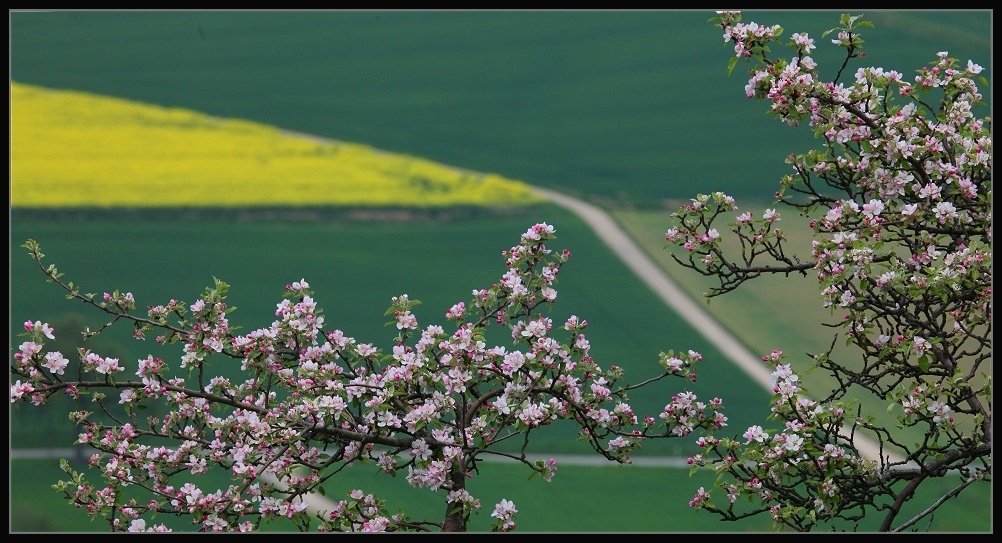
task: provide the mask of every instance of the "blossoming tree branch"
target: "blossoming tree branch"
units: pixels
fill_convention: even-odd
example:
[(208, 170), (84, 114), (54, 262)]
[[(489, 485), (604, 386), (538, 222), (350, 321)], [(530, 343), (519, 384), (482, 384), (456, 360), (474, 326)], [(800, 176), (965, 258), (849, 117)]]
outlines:
[[(685, 436), (696, 430), (724, 427), (721, 401), (701, 402), (691, 393), (677, 393), (660, 414), (638, 417), (630, 407), (619, 367), (602, 368), (590, 355), (585, 320), (574, 316), (556, 325), (538, 309), (556, 300), (556, 277), (571, 255), (568, 251), (552, 252), (546, 245), (555, 239), (555, 228), (544, 223), (534, 225), (504, 254), (507, 271), (493, 286), (473, 291), (470, 303), (458, 302), (443, 313), (451, 328), (432, 324), (421, 329), (411, 309), (419, 303), (405, 295), (394, 297), (387, 315), (397, 333), (390, 353), (329, 328), (306, 280), (289, 283), (272, 325), (240, 336), (232, 333), (225, 283), (218, 281), (189, 307), (173, 300), (138, 315), (131, 293), (84, 294), (73, 283), (64, 283), (55, 265), (44, 266), (38, 244), (29, 240), (25, 245), (49, 279), (115, 321), (132, 321), (137, 338), (156, 333), (157, 344), (180, 344), (181, 356), (175, 373), (166, 361), (150, 356), (133, 364), (82, 350), (78, 374), (66, 375), (69, 362), (60, 352), (45, 352), (44, 341), (55, 338), (51, 326), (40, 321), (23, 323), (28, 339), (14, 356), (13, 373), (22, 377), (11, 386), (11, 400), (43, 405), (53, 394), (89, 395), (114, 422), (93, 421), (91, 411), (71, 414), (83, 430), (78, 441), (100, 451), (90, 459), (105, 479), (102, 485), (87, 483), (85, 475), (63, 464), (73, 481), (57, 484), (67, 497), (92, 515), (105, 518), (112, 529), (159, 530), (165, 526), (146, 523), (151, 514), (191, 516), (195, 525), (208, 530), (251, 530), (277, 517), (289, 518), (300, 528), (327, 531), (463, 530), (481, 502), (467, 490), (467, 480), (483, 468), (480, 462), (489, 455), (513, 458), (549, 482), (558, 470), (555, 461), (528, 461), (531, 435), (561, 418), (575, 422), (595, 453), (615, 462), (629, 462), (629, 452), (645, 439)], [(429, 520), (389, 513), (375, 495), (354, 488), (334, 509), (311, 513), (303, 496), (337, 485), (337, 473), (351, 464), (373, 462), (387, 475), (402, 474), (409, 485), (429, 490), (429, 499), (442, 499), (442, 518)], [(644, 385), (672, 376), (692, 381), (699, 353), (663, 354), (660, 372)], [(214, 466), (231, 472), (234, 483), (223, 489), (205, 489), (196, 482), (170, 484), (177, 473), (202, 474)], [(212, 373), (214, 359), (237, 359), (247, 378), (240, 383)], [(495, 530), (514, 529), (515, 504), (505, 499), (494, 507)], [(505, 327), (513, 346), (488, 346), (484, 332), (489, 327)], [(139, 406), (166, 401), (170, 410), (164, 418), (142, 418)], [(147, 491), (146, 499), (127, 497), (136, 487)]]
[[(718, 281), (708, 297), (724, 294), (763, 274), (809, 274), (817, 278), (822, 304), (832, 312), (834, 327), (853, 354), (834, 357), (835, 338), (830, 349), (813, 355), (813, 368), (831, 375), (839, 386), (812, 401), (780, 348), (762, 357), (774, 369), (772, 417), (784, 425), (778, 432), (752, 426), (739, 438), (705, 438), (705, 452), (693, 459), (694, 466), (716, 470), (721, 498), (701, 488), (690, 503), (731, 521), (767, 512), (777, 525), (805, 531), (835, 517), (851, 523), (870, 515), (880, 516), (880, 530), (906, 530), (929, 518), (941, 504), (974, 483), (991, 480), (992, 427), (991, 406), (991, 191), (992, 187), (990, 119), (977, 119), (972, 110), (983, 101), (975, 81), (983, 68), (969, 59), (964, 65), (944, 52), (910, 79), (900, 72), (865, 66), (851, 72), (850, 63), (863, 56), (859, 29), (873, 25), (857, 16), (843, 15), (839, 26), (825, 33), (846, 55), (833, 81), (823, 81), (810, 54), (816, 46), (812, 37), (794, 32), (784, 45), (781, 27), (742, 22), (739, 12), (721, 12), (712, 20), (735, 46), (730, 71), (742, 60), (752, 63), (745, 95), (769, 103), (768, 114), (793, 127), (806, 121), (820, 143), (819, 148), (787, 157), (793, 171), (781, 180), (775, 206), (759, 215), (744, 211), (725, 223), (739, 206), (726, 194), (701, 195), (673, 215), (666, 245), (677, 263)], [(780, 205), (810, 218), (813, 246), (809, 256), (791, 253), (780, 221)], [(959, 474), (955, 488), (908, 519), (898, 516), (923, 482), (947, 474)], [(883, 401), (887, 412), (896, 415), (897, 425), (879, 424), (857, 401), (861, 390)], [(880, 444), (880, 459), (866, 460), (852, 444), (856, 435), (873, 435)], [(729, 254), (722, 248), (722, 230), (737, 237), (741, 254)], [(793, 48), (793, 58), (772, 58), (773, 46)]]

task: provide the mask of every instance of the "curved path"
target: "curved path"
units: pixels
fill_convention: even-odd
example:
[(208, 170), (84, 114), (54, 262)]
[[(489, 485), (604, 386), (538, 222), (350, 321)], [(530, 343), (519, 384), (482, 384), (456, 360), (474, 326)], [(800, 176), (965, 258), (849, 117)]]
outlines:
[(605, 211), (596, 206), (558, 192), (533, 186), (538, 194), (576, 214), (589, 225), (599, 238), (650, 288), (670, 307), (686, 320), (755, 381), (768, 390), (772, 388), (771, 373), (767, 367), (712, 317), (668, 276)]
[[(768, 391), (773, 390), (771, 373), (760, 358), (752, 353), (728, 331), (724, 328), (670, 278), (605, 211), (598, 207), (573, 197), (548, 189), (532, 187), (538, 194), (552, 202), (577, 214), (615, 254), (655, 293), (745, 373)], [(870, 459), (880, 459), (880, 448), (876, 442), (857, 434), (853, 440), (861, 455)], [(885, 461), (902, 462), (903, 457), (884, 451)]]

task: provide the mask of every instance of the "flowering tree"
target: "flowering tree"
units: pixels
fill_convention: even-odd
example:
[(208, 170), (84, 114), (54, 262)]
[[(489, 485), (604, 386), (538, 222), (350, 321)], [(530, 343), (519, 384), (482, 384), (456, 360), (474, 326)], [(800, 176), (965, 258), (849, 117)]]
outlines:
[[(219, 280), (191, 305), (173, 300), (136, 314), (137, 302), (130, 293), (85, 294), (51, 265), (45, 266), (38, 244), (30, 239), (24, 246), (47, 276), (75, 298), (107, 314), (111, 323), (130, 322), (138, 339), (154, 333), (157, 343), (181, 348), (176, 372), (165, 360), (152, 356), (130, 363), (81, 348), (75, 373), (64, 353), (45, 350), (45, 341), (54, 339), (54, 329), (42, 321), (24, 322), (24, 341), (11, 363), (10, 401), (45, 405), (53, 395), (91, 396), (97, 412), (75, 411), (70, 416), (82, 429), (78, 441), (97, 450), (90, 460), (104, 482), (94, 484), (64, 461), (63, 468), (71, 478), (54, 486), (90, 515), (105, 518), (112, 530), (153, 531), (168, 529), (150, 521), (155, 515), (188, 516), (200, 530), (252, 530), (273, 519), (286, 518), (303, 531), (463, 531), (481, 503), (466, 488), (488, 455), (511, 457), (549, 481), (558, 470), (555, 461), (529, 461), (530, 436), (559, 419), (573, 421), (595, 453), (615, 462), (629, 462), (629, 452), (645, 439), (685, 436), (696, 429), (715, 430), (726, 424), (721, 401), (699, 402), (692, 393), (677, 393), (659, 416), (637, 416), (629, 406), (621, 368), (602, 368), (590, 357), (585, 320), (573, 316), (557, 327), (539, 309), (556, 301), (555, 281), (570, 252), (553, 253), (546, 244), (555, 239), (554, 227), (541, 222), (523, 234), (520, 243), (503, 253), (507, 270), (498, 282), (444, 311), (451, 330), (436, 324), (421, 329), (411, 309), (419, 303), (405, 295), (394, 297), (387, 314), (397, 333), (389, 354), (329, 327), (305, 280), (290, 283), (269, 327), (237, 335), (226, 302), (227, 285)], [(442, 519), (422, 520), (388, 512), (377, 496), (354, 488), (331, 509), (311, 512), (304, 497), (338, 485), (337, 475), (352, 464), (373, 462), (387, 475), (401, 473), (408, 484), (431, 491), (442, 503)], [(636, 386), (647, 386), (671, 375), (691, 380), (699, 353), (662, 354), (662, 373)], [(514, 529), (516, 505), (504, 499), (493, 508), (494, 530)], [(207, 488), (199, 481), (212, 469), (228, 472), (233, 482), (224, 488)], [(487, 346), (487, 328), (502, 328), (514, 347)], [(145, 407), (158, 403), (168, 406), (165, 417), (141, 416)], [(213, 373), (239, 360), (240, 380)]]
[[(992, 427), (991, 408), (991, 119), (977, 119), (971, 111), (983, 99), (974, 80), (983, 69), (969, 60), (964, 66), (944, 52), (912, 79), (880, 68), (859, 68), (850, 82), (842, 82), (850, 62), (863, 55), (859, 28), (872, 25), (856, 16), (843, 15), (831, 41), (846, 52), (834, 81), (823, 81), (811, 56), (815, 41), (804, 34), (793, 34), (787, 44), (795, 51), (791, 59), (773, 58), (770, 46), (781, 46), (782, 27), (742, 22), (739, 12), (719, 12), (714, 22), (734, 46), (729, 72), (741, 60), (754, 62), (745, 90), (748, 97), (770, 102), (769, 114), (792, 127), (806, 120), (820, 143), (817, 149), (788, 156), (793, 172), (782, 179), (775, 204), (792, 208), (810, 219), (814, 245), (810, 256), (791, 253), (776, 207), (757, 216), (739, 210), (733, 199), (725, 194), (700, 195), (673, 215), (666, 246), (678, 263), (719, 281), (707, 296), (722, 295), (763, 274), (816, 274), (823, 305), (830, 308), (847, 345), (853, 348), (851, 359), (837, 359), (833, 348), (813, 356), (813, 366), (831, 375), (838, 386), (825, 397), (812, 401), (780, 349), (762, 358), (774, 369), (772, 417), (783, 425), (776, 432), (753, 426), (739, 439), (704, 437), (704, 452), (692, 459), (693, 469), (710, 468), (719, 474), (716, 486), (726, 497), (716, 499), (702, 487), (690, 504), (731, 521), (767, 512), (777, 525), (806, 531), (836, 519), (853, 523), (869, 514), (881, 515), (881, 530), (907, 530), (974, 482), (991, 480)], [(958, 486), (912, 518), (899, 519), (901, 509), (924, 481), (959, 473)], [(852, 401), (861, 389), (876, 396), (897, 419), (897, 425), (880, 424)], [(867, 459), (854, 443), (854, 436), (872, 436), (879, 442), (880, 457)], [(729, 230), (736, 236), (741, 256), (724, 251), (720, 232)]]
[[(304, 279), (288, 285), (272, 326), (237, 335), (221, 280), (190, 305), (173, 300), (138, 314), (131, 293), (84, 294), (50, 265), (32, 239), (24, 245), (46, 275), (75, 298), (107, 314), (111, 324), (130, 322), (138, 339), (149, 335), (182, 351), (176, 372), (154, 355), (129, 364), (82, 348), (74, 368), (65, 354), (45, 349), (55, 332), (45, 321), (24, 322), (24, 341), (11, 362), (10, 402), (43, 405), (55, 395), (90, 396), (97, 409), (70, 414), (82, 429), (78, 441), (97, 450), (89, 462), (103, 480), (97, 485), (63, 462), (70, 479), (55, 485), (68, 499), (115, 530), (166, 530), (153, 515), (187, 516), (201, 530), (250, 530), (282, 517), (304, 531), (461, 531), (481, 504), (466, 488), (488, 455), (511, 457), (549, 481), (556, 472), (555, 462), (529, 461), (530, 436), (559, 419), (573, 421), (596, 454), (621, 463), (645, 439), (687, 436), (699, 428), (702, 453), (692, 458), (693, 469), (714, 469), (725, 499), (719, 504), (702, 488), (689, 504), (731, 520), (769, 513), (777, 526), (806, 530), (825, 524), (883, 514), (882, 530), (908, 529), (956, 493), (991, 476), (991, 126), (971, 113), (981, 98), (973, 79), (982, 69), (971, 62), (962, 67), (944, 52), (911, 83), (898, 73), (863, 67), (850, 85), (839, 82), (850, 61), (861, 56), (860, 18), (844, 15), (834, 41), (847, 55), (833, 82), (822, 81), (810, 56), (814, 41), (802, 33), (791, 35), (794, 59), (771, 59), (770, 45), (780, 44), (781, 28), (741, 23), (738, 12), (722, 12), (714, 20), (736, 47), (730, 70), (742, 59), (756, 61), (745, 93), (771, 102), (770, 113), (793, 127), (807, 119), (822, 148), (788, 158), (794, 172), (782, 180), (776, 201), (812, 218), (813, 251), (800, 257), (789, 251), (777, 209), (737, 214), (727, 227), (741, 243), (741, 257), (725, 255), (718, 226), (738, 210), (733, 198), (720, 193), (699, 196), (676, 213), (666, 237), (679, 263), (720, 281), (708, 295), (721, 295), (762, 274), (817, 274), (824, 305), (842, 313), (836, 324), (859, 359), (838, 360), (833, 348), (814, 356), (815, 367), (832, 375), (839, 386), (824, 398), (810, 399), (780, 349), (762, 358), (775, 369), (771, 427), (753, 426), (740, 438), (719, 437), (726, 424), (719, 398), (704, 404), (687, 391), (674, 395), (658, 417), (635, 415), (626, 392), (674, 376), (692, 380), (699, 353), (662, 353), (660, 374), (631, 386), (619, 368), (604, 369), (590, 357), (585, 320), (573, 316), (556, 329), (540, 308), (556, 301), (555, 278), (571, 254), (547, 249), (555, 230), (545, 223), (535, 225), (504, 255), (507, 270), (498, 282), (444, 312), (451, 330), (437, 324), (421, 328), (410, 310), (419, 302), (397, 295), (387, 313), (397, 332), (390, 353), (329, 328)], [(305, 497), (334, 486), (347, 466), (370, 462), (443, 500), (442, 519), (423, 520), (389, 512), (376, 496), (355, 488), (331, 509), (310, 512)], [(899, 522), (901, 507), (924, 481), (959, 473), (959, 486), (916, 516)], [(859, 388), (884, 400), (898, 426), (881, 424), (853, 401)], [(513, 530), (516, 505), (504, 499), (493, 510), (494, 530)], [(233, 479), (225, 488), (203, 488), (209, 470), (223, 471)], [(490, 328), (504, 330), (514, 346), (487, 346)], [(863, 435), (877, 440), (880, 453), (871, 459), (858, 446)], [(167, 406), (165, 416), (140, 416), (153, 403)], [(240, 379), (213, 372), (236, 362)]]

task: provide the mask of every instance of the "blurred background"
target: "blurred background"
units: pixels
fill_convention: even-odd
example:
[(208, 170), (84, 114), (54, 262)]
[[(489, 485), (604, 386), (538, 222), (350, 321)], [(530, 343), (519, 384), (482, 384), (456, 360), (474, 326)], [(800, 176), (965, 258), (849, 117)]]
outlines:
[[(788, 156), (817, 144), (808, 126), (792, 129), (765, 115), (766, 105), (745, 98), (746, 64), (725, 73), (733, 48), (708, 21), (713, 11), (10, 11), (10, 82), (123, 99), (156, 107), (189, 109), (218, 118), (245, 119), (287, 130), (355, 143), (562, 191), (599, 205), (612, 213), (669, 270), (669, 263), (659, 251), (670, 213), (698, 192), (725, 191), (753, 207), (769, 205)], [(208, 216), (173, 210), (18, 207), (15, 199), (10, 209), (10, 349), (17, 350), (21, 322), (42, 319), (67, 332), (58, 346), (65, 354), (78, 346), (76, 331), (101, 325), (100, 315), (69, 301), (44, 278), (20, 247), (28, 237), (39, 241), (44, 253), (87, 292), (133, 291), (141, 307), (175, 298), (191, 303), (217, 276), (232, 286), (230, 302), (245, 329), (268, 325), (285, 283), (307, 277), (330, 323), (363, 340), (385, 345), (390, 339), (382, 316), (391, 296), (405, 293), (424, 302), (417, 312), (424, 324), (442, 321), (445, 309), (498, 279), (504, 268), (500, 255), (535, 221), (557, 225), (558, 244), (576, 254), (561, 277), (554, 320), (576, 313), (588, 319), (595, 358), (647, 377), (663, 350), (698, 349), (706, 360), (694, 389), (702, 397), (724, 396), (735, 434), (766, 417), (768, 395), (732, 366), (678, 315), (656, 300), (577, 217), (551, 204), (533, 204), (500, 213), (484, 209), (409, 221), (278, 218), (232, 212)], [(699, 484), (682, 469), (675, 475), (634, 469), (568, 467), (549, 485), (504, 472), (483, 484), (484, 504), (521, 493), (520, 531), (733, 531), (769, 529), (768, 523), (724, 524), (685, 505)], [(863, 30), (868, 55), (853, 65), (893, 68), (908, 76), (936, 59), (937, 51), (981, 64), (991, 81), (991, 10), (875, 10), (861, 12), (876, 28)], [(831, 341), (809, 304), (812, 285), (786, 283), (717, 304), (716, 316), (756, 352), (784, 345), (792, 353), (816, 352)], [(56, 459), (11, 460), (11, 528), (15, 531), (95, 531), (107, 529), (69, 506), (48, 485), (60, 478)], [(10, 450), (69, 447), (77, 435), (61, 404), (45, 410), (11, 406)], [(742, 19), (813, 35), (823, 76), (832, 77), (843, 59), (822, 33), (838, 24), (840, 11), (746, 11)], [(130, 340), (128, 330), (112, 330), (86, 346), (133, 363), (156, 347)], [(936, 528), (948, 531), (975, 529), (988, 520), (983, 504), (958, 504), (957, 519)], [(543, 453), (576, 454), (588, 452), (559, 429), (537, 441)], [(652, 445), (637, 455), (678, 459), (694, 449), (687, 441)], [(656, 412), (665, 402), (665, 390), (633, 396), (638, 411)], [(608, 485), (589, 499), (588, 486), (609, 476)], [(687, 289), (696, 297), (706, 285), (683, 277)], [(990, 111), (991, 88), (984, 88), (983, 116)], [(473, 529), (486, 529), (490, 515), (482, 512)]]

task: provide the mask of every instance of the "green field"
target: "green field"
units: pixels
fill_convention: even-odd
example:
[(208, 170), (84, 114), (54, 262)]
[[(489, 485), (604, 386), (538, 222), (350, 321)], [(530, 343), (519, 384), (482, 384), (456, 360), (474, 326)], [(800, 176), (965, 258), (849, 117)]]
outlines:
[[(290, 129), (368, 145), (615, 202), (659, 203), (664, 199), (691, 198), (697, 190), (722, 190), (738, 197), (769, 196), (787, 168), (782, 159), (814, 143), (808, 129), (792, 130), (764, 115), (766, 106), (744, 98), (743, 64), (726, 76), (731, 48), (724, 45), (720, 32), (706, 21), (715, 14), (710, 9), (695, 11), (273, 11), (130, 11), (12, 12), (10, 19), (10, 77), (16, 82), (91, 92), (172, 107), (185, 107), (220, 117), (248, 119)], [(861, 11), (877, 28), (863, 30), (869, 52), (863, 63), (911, 74), (933, 61), (938, 50), (980, 63), (991, 80), (991, 10), (927, 11)], [(822, 75), (833, 76), (836, 49), (821, 33), (837, 25), (840, 11), (752, 11), (744, 13), (744, 21), (783, 25), (787, 33), (808, 32), (815, 38)]]

